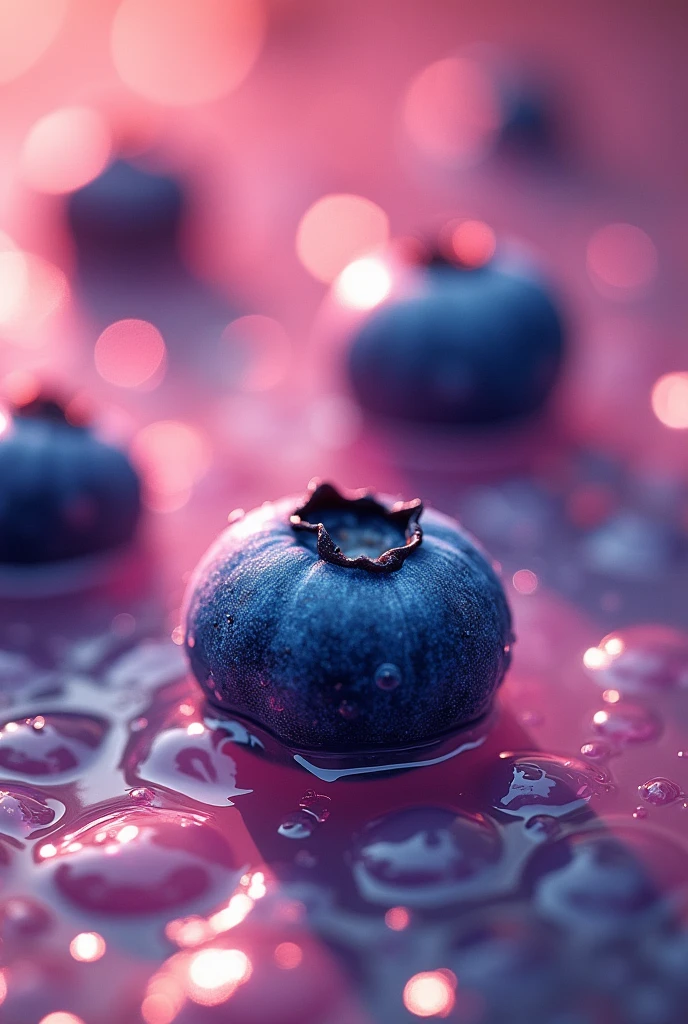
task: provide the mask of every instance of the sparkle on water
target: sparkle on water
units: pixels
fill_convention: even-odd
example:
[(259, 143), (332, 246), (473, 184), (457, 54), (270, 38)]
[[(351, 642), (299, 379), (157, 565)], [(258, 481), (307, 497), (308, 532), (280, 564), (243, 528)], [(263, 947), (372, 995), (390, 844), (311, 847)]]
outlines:
[(656, 381), (651, 391), (651, 403), (654, 414), (663, 425), (671, 429), (678, 430), (688, 429), (688, 372), (682, 371), (665, 374)]
[(496, 238), (493, 230), (485, 222), (474, 220), (469, 220), (458, 223), (451, 232), (451, 245), (453, 254), (462, 266), (470, 268), (478, 268), (489, 262), (496, 250)]
[(409, 137), (424, 155), (441, 164), (471, 165), (483, 158), (493, 146), (502, 120), (499, 100), (493, 80), (483, 64), (468, 57), (450, 57), (435, 62), (424, 69), (410, 83), (404, 102), (404, 121)]
[(391, 293), (393, 282), (391, 273), (384, 261), (378, 257), (370, 256), (355, 260), (343, 269), (334, 283), (334, 296), (341, 305), (357, 310), (370, 310), (384, 301)]
[(416, 974), (408, 980), (403, 991), (403, 999), (404, 1005), (409, 1012), (419, 1017), (447, 1017), (455, 1005), (455, 994), (453, 986), (445, 971), (425, 971)]
[(106, 953), (106, 943), (102, 936), (95, 932), (83, 932), (74, 937), (70, 944), (70, 952), (73, 958), (80, 962), (93, 962), (98, 960)]
[(95, 366), (100, 376), (108, 383), (124, 388), (138, 388), (145, 387), (147, 391), (161, 381), (166, 355), (165, 341), (158, 329), (148, 321), (135, 319), (124, 319), (113, 323), (103, 331), (97, 340), (94, 351)]
[(273, 955), (275, 962), (280, 969), (285, 970), (291, 970), (299, 967), (303, 959), (303, 952), (301, 948), (298, 944), (291, 942), (283, 942), (276, 947)]
[(531, 595), (538, 589), (538, 576), (532, 570), (526, 569), (520, 569), (513, 574), (512, 581), (514, 588), (518, 593), (525, 595)]
[(658, 272), (658, 255), (654, 243), (642, 229), (628, 223), (612, 223), (598, 229), (592, 236), (588, 244), (586, 258), (588, 272), (594, 284), (606, 295), (610, 292), (631, 297), (642, 292), (652, 283)]
[(112, 142), (108, 126), (103, 116), (95, 109), (74, 106), (58, 109), (40, 118), (32, 128), (25, 140), (21, 158), (23, 174), (28, 184), (37, 190), (48, 193), (67, 193), (82, 187), (101, 173), (107, 164), (110, 157)]
[(387, 215), (377, 204), (361, 196), (348, 194), (331, 194), (318, 199), (304, 214), (298, 227), (296, 242), (297, 255), (305, 268), (319, 281), (330, 283), (354, 260), (368, 254), (388, 241), (389, 225)]
[(191, 106), (215, 100), (237, 87), (249, 72), (261, 49), (265, 27), (265, 10), (260, 0), (172, 0), (122, 0), (114, 16), (111, 37), (112, 60), (119, 75), (128, 87), (148, 101), (168, 106)]

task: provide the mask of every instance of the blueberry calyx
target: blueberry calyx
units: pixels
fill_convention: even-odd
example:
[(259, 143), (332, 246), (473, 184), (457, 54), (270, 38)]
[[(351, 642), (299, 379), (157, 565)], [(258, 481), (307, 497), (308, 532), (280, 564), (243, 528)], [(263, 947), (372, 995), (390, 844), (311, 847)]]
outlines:
[[(305, 503), (291, 514), (290, 522), (294, 530), (303, 530), (317, 535), (317, 552), (320, 558), (332, 564), (348, 568), (356, 568), (378, 573), (389, 573), (399, 570), (408, 556), (422, 544), (423, 532), (418, 520), (423, 510), (423, 505), (420, 499), (404, 502), (398, 501), (389, 510), (367, 491), (359, 491), (344, 494), (331, 484), (313, 480), (309, 486), (309, 496)], [(406, 544), (389, 548), (376, 557), (360, 554), (355, 557), (348, 556), (335, 543), (323, 522), (317, 521), (319, 515), (325, 511), (340, 511), (378, 516), (404, 533)]]

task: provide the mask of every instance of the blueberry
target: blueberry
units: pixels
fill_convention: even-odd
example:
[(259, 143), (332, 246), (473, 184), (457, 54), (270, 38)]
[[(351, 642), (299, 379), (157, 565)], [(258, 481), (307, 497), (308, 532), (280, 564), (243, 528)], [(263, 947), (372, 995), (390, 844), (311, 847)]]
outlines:
[(312, 484), (307, 496), (268, 503), (232, 523), (210, 548), (194, 574), (185, 600), (186, 646), (194, 673), (211, 701), (259, 723), (287, 744), (307, 751), (354, 752), (400, 748), (427, 743), (486, 714), (507, 667), (512, 636), (510, 615), (503, 589), (485, 557), (454, 520), (433, 511), (424, 512), (420, 501), (393, 504), (364, 492), (342, 494), (329, 484)]
[(71, 196), (68, 203), (68, 217), (81, 259), (105, 258), (108, 262), (125, 257), (139, 263), (150, 257), (151, 250), (166, 251), (175, 247), (182, 216), (184, 201), (181, 187), (173, 178), (152, 173), (120, 160), (112, 164), (105, 172)]
[(140, 513), (140, 489), (138, 477), (125, 454), (96, 438), (87, 427), (69, 422), (62, 406), (51, 398), (43, 397), (15, 410), (0, 438), (0, 563), (11, 564), (45, 563), (93, 554), (117, 547), (132, 538)]
[(429, 258), (419, 269), (417, 287), (378, 307), (365, 319), (352, 340), (348, 360), (349, 375), (355, 395), (364, 409), (377, 416), (428, 424), (483, 425), (510, 421), (530, 415), (542, 408), (558, 376), (563, 355), (564, 331), (557, 305), (546, 284), (525, 263), (498, 255), (478, 266), (465, 266), (443, 255)]

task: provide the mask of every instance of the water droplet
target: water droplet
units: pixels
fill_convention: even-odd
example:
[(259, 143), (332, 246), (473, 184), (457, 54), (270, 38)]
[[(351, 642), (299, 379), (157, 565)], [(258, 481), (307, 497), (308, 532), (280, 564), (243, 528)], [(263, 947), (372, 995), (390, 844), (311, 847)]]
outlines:
[[(612, 836), (600, 838), (582, 835), (541, 848), (543, 859), (539, 866), (545, 872), (537, 884), (534, 896), (535, 907), (540, 914), (591, 941), (602, 935), (609, 936), (625, 932), (635, 918), (645, 913), (658, 897), (658, 891), (644, 865), (644, 860), (623, 841)], [(557, 867), (551, 871), (552, 861)], [(558, 854), (553, 858), (554, 849)]]
[(38, 777), (45, 777), (46, 782), (64, 782), (80, 776), (97, 758), (100, 746), (108, 728), (104, 720), (82, 715), (64, 714), (60, 713), (7, 722), (0, 731), (0, 773), (5, 778), (31, 781)]
[(145, 808), (98, 820), (80, 829), (58, 844), (55, 855), (44, 861), (44, 870), (52, 870), (55, 884), (61, 895), (73, 904), (91, 912), (100, 912), (112, 915), (143, 915), (177, 907), (208, 893), (215, 884), (227, 883), (227, 871), (239, 871), (232, 851), (220, 833), (195, 815)]
[(599, 650), (599, 657), (589, 673), (605, 690), (616, 691), (622, 694), (658, 694), (688, 688), (688, 634), (672, 628), (658, 625), (641, 625), (622, 630), (618, 630), (604, 638), (595, 650)]
[(584, 802), (610, 788), (609, 779), (602, 769), (581, 761), (538, 752), (531, 755), (523, 754), (502, 756), (495, 768), (491, 789), (494, 807), (504, 814), (523, 819), (542, 815), (544, 807), (548, 816), (561, 817), (578, 811)]
[(312, 834), (317, 824), (317, 820), (307, 813), (302, 811), (298, 811), (288, 815), (278, 828), (278, 833), (286, 838), (298, 840), (303, 840), (309, 838)]
[(632, 813), (632, 817), (639, 820), (647, 818), (648, 814), (648, 810), (641, 806), (637, 806)]
[(347, 721), (352, 721), (359, 717), (360, 711), (358, 705), (354, 702), (345, 700), (340, 703), (338, 710), (340, 715)]
[(402, 677), (401, 670), (394, 663), (383, 663), (377, 669), (374, 676), (375, 683), (382, 691), (392, 691), (401, 683)]
[(584, 743), (581, 747), (581, 754), (590, 760), (602, 763), (606, 762), (614, 753), (614, 748), (608, 743), (603, 740), (595, 740)]
[(152, 789), (145, 787), (138, 788), (135, 788), (128, 791), (131, 799), (138, 804), (151, 805), (155, 799), (155, 793)]
[(662, 724), (658, 717), (648, 709), (642, 706), (623, 702), (619, 704), (609, 706), (595, 713), (592, 720), (594, 731), (612, 743), (622, 746), (651, 741), (658, 739), (662, 732)]
[(677, 800), (682, 794), (680, 786), (668, 779), (661, 777), (654, 777), (638, 787), (638, 791), (643, 799), (654, 806), (665, 806)]
[(317, 822), (322, 823), (329, 817), (331, 809), (331, 798), (325, 795), (318, 794), (314, 791), (308, 790), (302, 797), (299, 802), (299, 806), (302, 810), (306, 811), (315, 818)]
[(207, 805), (225, 807), (232, 804), (231, 798), (249, 793), (251, 789), (242, 789), (237, 786), (237, 766), (232, 754), (233, 747), (228, 733), (217, 723), (207, 727), (200, 723), (193, 723), (189, 726), (165, 729), (155, 736), (150, 747), (138, 765), (132, 767), (132, 772), (141, 781), (154, 784)]
[(367, 826), (357, 840), (352, 857), (352, 868), (356, 884), (363, 897), (374, 903), (415, 907), (442, 906), (471, 886), (479, 876), (498, 862), (501, 854), (501, 843), (496, 829), (487, 819), (437, 807), (418, 807), (393, 812)]
[(39, 792), (19, 787), (0, 790), (0, 833), (19, 839), (31, 838), (35, 833), (55, 823), (64, 813), (65, 807), (60, 801), (47, 799)]

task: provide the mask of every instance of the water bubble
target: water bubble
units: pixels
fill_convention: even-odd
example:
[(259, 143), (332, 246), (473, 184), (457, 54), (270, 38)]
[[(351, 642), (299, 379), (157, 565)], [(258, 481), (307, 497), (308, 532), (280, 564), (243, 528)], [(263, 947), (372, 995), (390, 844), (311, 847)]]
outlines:
[[(642, 860), (625, 843), (614, 837), (592, 837), (583, 835), (572, 840), (543, 848), (545, 873), (537, 883), (534, 898), (536, 908), (540, 914), (592, 941), (596, 936), (623, 933), (632, 921), (648, 910), (658, 899), (659, 893)], [(552, 861), (556, 866), (555, 870), (548, 870)], [(566, 862), (560, 867), (562, 856)]]
[(299, 807), (315, 818), (317, 822), (322, 823), (329, 817), (332, 803), (331, 798), (322, 794), (318, 794), (312, 790), (308, 790), (302, 797), (299, 802)]
[(492, 801), (494, 808), (512, 817), (527, 819), (544, 814), (557, 818), (579, 811), (590, 798), (609, 789), (609, 779), (604, 771), (585, 762), (540, 752), (531, 755), (523, 754), (502, 756), (495, 768), (491, 785)]
[(677, 800), (682, 794), (680, 786), (671, 780), (661, 777), (656, 777), (649, 780), (638, 787), (638, 791), (643, 799), (654, 806), (665, 806)]
[(595, 732), (612, 743), (621, 746), (653, 741), (660, 737), (663, 729), (660, 719), (651, 711), (641, 705), (622, 702), (598, 711), (593, 715), (592, 722)]
[(375, 683), (382, 691), (391, 691), (397, 688), (402, 679), (401, 670), (394, 663), (383, 663), (377, 669), (374, 676)]
[(673, 628), (659, 625), (640, 625), (617, 631), (606, 636), (593, 651), (598, 652), (593, 664), (586, 665), (592, 678), (607, 690), (611, 689), (623, 694), (659, 694), (688, 688), (688, 634)]
[(104, 720), (82, 715), (53, 713), (20, 720), (6, 722), (0, 731), (0, 772), (4, 778), (32, 781), (38, 777), (44, 777), (44, 782), (64, 782), (81, 776), (91, 765), (98, 756), (100, 746), (108, 728)]
[(353, 852), (352, 867), (356, 884), (364, 898), (379, 904), (412, 906), (439, 906), (466, 891), (477, 878), (497, 863), (501, 855), (501, 844), (497, 831), (487, 819), (437, 807), (418, 807), (395, 811), (368, 825), (359, 836)]
[(606, 762), (615, 752), (614, 748), (608, 743), (603, 740), (594, 740), (584, 743), (580, 748), (581, 754), (590, 760), (601, 763)]
[(232, 804), (232, 797), (248, 794), (251, 790), (237, 787), (237, 765), (231, 754), (233, 748), (229, 734), (220, 725), (213, 727), (194, 722), (187, 726), (165, 729), (156, 735), (149, 749), (138, 766), (133, 769), (138, 779), (183, 795), (206, 805), (227, 807)]
[(89, 911), (115, 915), (144, 915), (177, 907), (207, 894), (220, 877), (226, 878), (227, 872), (241, 873), (232, 851), (220, 834), (196, 815), (145, 808), (98, 820), (65, 837), (45, 864), (53, 871), (54, 882), (61, 895), (75, 905)]
[(155, 793), (152, 789), (145, 787), (139, 787), (128, 791), (130, 798), (135, 802), (139, 804), (149, 805), (153, 804), (155, 797)]
[(317, 824), (317, 820), (307, 813), (302, 811), (297, 811), (285, 818), (278, 828), (278, 833), (286, 838), (298, 840), (303, 840), (309, 838), (312, 834)]
[(14, 786), (8, 789), (0, 789), (0, 833), (19, 839), (29, 838), (35, 833), (53, 824), (63, 815), (65, 808), (59, 801), (46, 799), (41, 793), (26, 788)]

